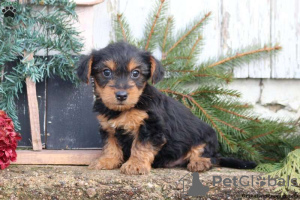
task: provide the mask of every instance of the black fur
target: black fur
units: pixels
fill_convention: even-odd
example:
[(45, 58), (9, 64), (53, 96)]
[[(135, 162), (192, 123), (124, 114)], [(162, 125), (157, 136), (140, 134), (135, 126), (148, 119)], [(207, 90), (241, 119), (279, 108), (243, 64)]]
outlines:
[(132, 135), (124, 134), (124, 130), (120, 129), (117, 130), (115, 135), (119, 142), (122, 148), (123, 153), (123, 157), (124, 161), (128, 160), (130, 156), (130, 152), (133, 140), (133, 136)]
[(95, 103), (94, 101), (94, 106), (93, 108), (94, 112), (97, 112), (104, 115), (105, 116), (109, 119), (113, 119), (118, 117), (121, 113), (120, 111), (116, 111), (108, 109), (103, 103), (101, 100), (102, 99), (96, 99)]
[(221, 157), (219, 158), (218, 159), (218, 165), (225, 167), (231, 168), (246, 169), (252, 169), (256, 167), (256, 163), (251, 161), (245, 161), (233, 158), (227, 158)]
[[(100, 86), (105, 87), (107, 80), (102, 77), (101, 71), (103, 68), (103, 61), (112, 59), (118, 66), (114, 75), (116, 79), (122, 82), (128, 80), (128, 71), (125, 70), (131, 58), (133, 58), (139, 62), (142, 76), (138, 80), (134, 80), (138, 88), (146, 83), (138, 102), (134, 108), (146, 111), (149, 117), (139, 129), (138, 139), (143, 143), (150, 142), (155, 148), (160, 149), (152, 165), (154, 167), (166, 167), (171, 163), (184, 157), (192, 147), (205, 143), (206, 145), (204, 150), (203, 157), (211, 158), (212, 163), (227, 167), (240, 168), (255, 168), (255, 162), (242, 161), (232, 158), (223, 158), (218, 155), (218, 142), (216, 133), (213, 128), (192, 114), (190, 110), (182, 104), (160, 92), (154, 87), (145, 82), (151, 77), (151, 67), (153, 67), (153, 59), (155, 62), (155, 70), (152, 76), (152, 82), (157, 83), (163, 78), (164, 70), (160, 62), (154, 58), (150, 53), (139, 50), (125, 42), (112, 44), (101, 50), (92, 52), (93, 61), (91, 74)], [(131, 134), (123, 134), (125, 130), (118, 129), (115, 135), (122, 147), (125, 161), (129, 158), (133, 138)], [(108, 109), (99, 98), (94, 105), (94, 111), (104, 115), (110, 119), (118, 117), (121, 112)], [(91, 57), (88, 56), (83, 58), (78, 69), (78, 75), (83, 81), (87, 81), (88, 74), (86, 69), (88, 61)], [(116, 82), (116, 88), (119, 87), (118, 82)]]

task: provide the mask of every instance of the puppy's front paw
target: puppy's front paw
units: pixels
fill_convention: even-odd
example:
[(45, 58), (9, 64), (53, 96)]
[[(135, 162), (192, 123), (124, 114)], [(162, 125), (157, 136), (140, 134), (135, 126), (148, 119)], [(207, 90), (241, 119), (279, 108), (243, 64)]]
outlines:
[(125, 163), (123, 164), (120, 170), (121, 170), (121, 173), (129, 175), (144, 175), (149, 173), (151, 169), (151, 165), (146, 163), (139, 162), (132, 159), (130, 159)]
[(196, 160), (191, 160), (187, 166), (187, 169), (192, 172), (202, 172), (206, 171), (210, 169), (212, 165), (210, 159), (208, 158), (200, 158)]
[(88, 168), (91, 169), (100, 170), (104, 169), (105, 170), (109, 170), (119, 168), (121, 165), (122, 164), (121, 161), (118, 160), (113, 158), (105, 157), (100, 157), (100, 158), (94, 161), (90, 164)]

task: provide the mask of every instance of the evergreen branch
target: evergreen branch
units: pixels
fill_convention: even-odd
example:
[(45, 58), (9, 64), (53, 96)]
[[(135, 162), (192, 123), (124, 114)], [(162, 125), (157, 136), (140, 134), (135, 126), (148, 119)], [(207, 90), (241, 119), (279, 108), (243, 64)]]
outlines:
[(245, 141), (249, 141), (262, 137), (269, 135), (275, 132), (274, 131), (274, 130), (267, 132), (262, 134), (256, 135), (252, 137), (245, 140)]
[(207, 67), (209, 68), (214, 67), (230, 61), (238, 58), (253, 54), (256, 54), (262, 52), (269, 52), (275, 50), (280, 50), (281, 48), (281, 46), (276, 46), (274, 47), (264, 47), (264, 48), (251, 51), (243, 53), (238, 53), (234, 56), (226, 58), (222, 60), (212, 64)]
[(216, 120), (227, 126), (236, 130), (242, 133), (247, 133), (245, 131), (239, 128), (228, 123), (217, 118), (214, 119)]
[(195, 25), (184, 35), (166, 52), (166, 56), (167, 55), (175, 48), (176, 48), (179, 43), (180, 43), (191, 33), (205, 21), (211, 14), (211, 12), (208, 13)]
[[(264, 144), (254, 144), (256, 145), (252, 145), (252, 147), (259, 147), (263, 145), (266, 145)], [(274, 145), (274, 146), (278, 144), (268, 144), (268, 145), (272, 145), (270, 146)]]
[(190, 109), (192, 109), (192, 107), (188, 105), (187, 100), (186, 102), (186, 97), (182, 97), (182, 101), (185, 106)]
[(158, 19), (163, 6), (163, 4), (165, 1), (166, 0), (161, 0), (161, 2), (158, 10), (156, 16), (155, 14), (155, 18), (152, 25), (151, 30), (148, 36), (147, 42), (145, 48), (145, 50), (147, 50), (149, 46), (152, 35), (154, 31), (155, 26)]
[(219, 78), (225, 81), (226, 81), (226, 83), (232, 82), (231, 81), (232, 79), (228, 77), (223, 77), (219, 75), (204, 74), (196, 74), (193, 76), (198, 77), (214, 77)]
[[(172, 18), (170, 16), (167, 21), (166, 28), (164, 34), (162, 48), (162, 54), (164, 54), (166, 42), (169, 29), (169, 27), (171, 23)], [(166, 57), (167, 56), (163, 56), (162, 60), (164, 60)]]
[(171, 58), (177, 60), (178, 59), (187, 60), (191, 58), (192, 57), (186, 56), (179, 56), (177, 57)]
[(3, 82), (4, 78), (4, 66), (1, 70), (0, 75), (1, 73), (0, 83)]
[(268, 157), (264, 157), (265, 160), (273, 161), (277, 161), (277, 159), (272, 158)]
[(295, 126), (300, 125), (300, 116), (295, 122), (294, 124)]
[[(290, 177), (294, 178), (296, 181), (300, 179), (300, 150), (298, 149), (293, 151), (289, 152), (285, 159), (280, 163), (279, 168), (268, 174), (269, 175), (273, 178), (282, 178), (284, 179), (289, 176)], [(300, 192), (300, 188), (296, 186), (299, 184), (293, 185), (295, 184), (290, 184), (289, 181), (285, 181), (285, 182), (276, 188), (275, 191), (281, 191), (281, 194), (288, 194), (289, 191), (293, 191), (297, 193), (294, 194), (296, 194)]]
[(178, 95), (188, 99), (190, 99), (193, 98), (188, 95), (181, 93), (177, 92), (167, 89), (162, 89), (159, 91), (166, 93), (168, 93)]
[[(228, 83), (232, 81), (232, 76), (226, 77), (227, 76), (222, 76), (215, 74), (205, 74), (199, 73), (194, 70), (175, 70), (171, 69), (173, 70), (166, 70), (169, 72), (187, 73), (193, 73), (193, 76), (196, 77), (215, 77), (223, 80), (227, 82), (225, 83)], [(169, 64), (173, 64), (174, 62), (170, 63), (166, 63)]]
[(211, 91), (209, 90), (200, 90), (202, 91), (197, 91), (189, 94), (193, 96), (194, 95), (195, 95), (203, 93), (206, 93), (219, 94), (227, 95), (236, 97), (240, 97), (240, 95), (235, 93), (230, 93), (226, 91), (220, 90)]
[[(63, 78), (66, 77), (75, 83), (76, 77), (74, 70), (74, 64), (77, 60), (75, 55), (79, 53), (83, 46), (79, 37), (79, 33), (73, 25), (77, 18), (75, 10), (76, 4), (66, 0), (44, 0), (45, 5), (51, 5), (50, 12), (47, 11), (46, 6), (43, 6), (43, 9), (33, 9), (35, 5), (39, 5), (40, 0), (33, 0), (25, 6), (19, 3), (16, 8), (25, 9), (16, 16), (13, 21), (6, 23), (5, 20), (0, 21), (0, 74), (3, 79), (0, 84), (0, 109), (6, 111), (13, 120), (18, 130), (19, 126), (15, 100), (18, 98), (18, 93), (22, 92), (22, 88), (26, 77), (30, 77), (34, 82), (41, 81), (46, 77), (51, 76), (50, 69), (53, 74), (57, 74)], [(20, 59), (25, 51), (34, 53), (42, 49), (52, 50), (60, 52), (49, 60), (47, 56), (35, 56), (34, 60), (30, 63), (26, 62), (26, 59)], [(14, 61), (14, 67), (6, 71), (2, 71), (2, 64), (6, 65), (10, 61)], [(5, 53), (9, 48), (9, 54)], [(1, 41), (7, 41), (4, 43)]]
[(196, 49), (196, 48), (198, 44), (202, 39), (202, 37), (203, 36), (199, 35), (198, 38), (192, 47), (188, 57), (191, 58), (186, 61), (186, 67), (188, 65), (192, 57), (192, 55)]
[(245, 105), (238, 105), (230, 106), (233, 108), (248, 108), (252, 107), (247, 104), (243, 104)]
[(188, 99), (198, 107), (211, 123), (213, 126), (218, 132), (221, 136), (227, 143), (232, 149), (234, 145), (227, 139), (225, 135), (222, 131), (216, 124), (213, 119), (213, 117), (208, 114), (203, 107), (198, 104), (194, 98), (189, 95), (185, 95), (185, 94), (173, 91), (168, 89), (163, 89), (165, 90), (159, 90), (162, 92), (169, 93), (177, 95), (184, 97)]
[(132, 34), (130, 28), (130, 27), (126, 20), (123, 16), (123, 14), (118, 13), (114, 19), (114, 37), (116, 41), (124, 41), (130, 43), (134, 45), (137, 45), (136, 40)]
[[(163, 66), (167, 66), (175, 63), (174, 59), (175, 60), (188, 60), (192, 58), (188, 56), (184, 57), (175, 57), (171, 59), (174, 61), (170, 61), (168, 62), (163, 64)], [(165, 52), (163, 56), (164, 56), (165, 59), (166, 55)], [(166, 61), (168, 61), (167, 59)]]
[(127, 39), (125, 31), (123, 24), (121, 20), (122, 14), (117, 14), (117, 20), (120, 26), (124, 40), (125, 41), (127, 41)]
[(211, 106), (219, 110), (232, 114), (245, 119), (253, 121), (260, 122), (258, 119), (254, 119), (250, 117), (245, 116), (229, 110), (225, 109), (215, 105)]
[(170, 72), (176, 72), (187, 73), (191, 73), (196, 71), (193, 70), (167, 70)]

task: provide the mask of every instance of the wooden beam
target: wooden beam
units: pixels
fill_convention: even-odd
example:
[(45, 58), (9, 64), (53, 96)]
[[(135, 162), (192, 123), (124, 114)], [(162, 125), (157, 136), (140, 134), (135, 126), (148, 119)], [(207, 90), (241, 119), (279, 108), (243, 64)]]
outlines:
[(75, 0), (75, 3), (79, 6), (92, 6), (103, 2), (105, 0)]
[(45, 150), (38, 152), (30, 150), (17, 150), (17, 160), (16, 162), (12, 162), (11, 164), (22, 165), (88, 165), (94, 160), (98, 158), (101, 154), (101, 150)]
[[(40, 130), (39, 111), (37, 98), (36, 89), (36, 84), (28, 77), (26, 77), (27, 96), (28, 102), (28, 106), (30, 122), (31, 135), (33, 150), (42, 150), (41, 134)], [(34, 59), (33, 57), (33, 53), (27, 53), (25, 50), (24, 55), (24, 61), (29, 62)]]

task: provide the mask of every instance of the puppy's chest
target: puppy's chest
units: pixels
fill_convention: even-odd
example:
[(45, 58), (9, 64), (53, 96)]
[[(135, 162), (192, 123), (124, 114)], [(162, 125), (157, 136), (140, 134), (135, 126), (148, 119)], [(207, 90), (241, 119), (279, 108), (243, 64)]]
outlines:
[(103, 130), (104, 130), (111, 134), (115, 134), (119, 129), (123, 129), (125, 134), (126, 133), (137, 134), (140, 126), (144, 123), (144, 120), (148, 119), (148, 115), (146, 111), (135, 109), (131, 109), (127, 111), (123, 111), (118, 117), (112, 119), (108, 119), (106, 116), (102, 115), (101, 114), (97, 117)]

